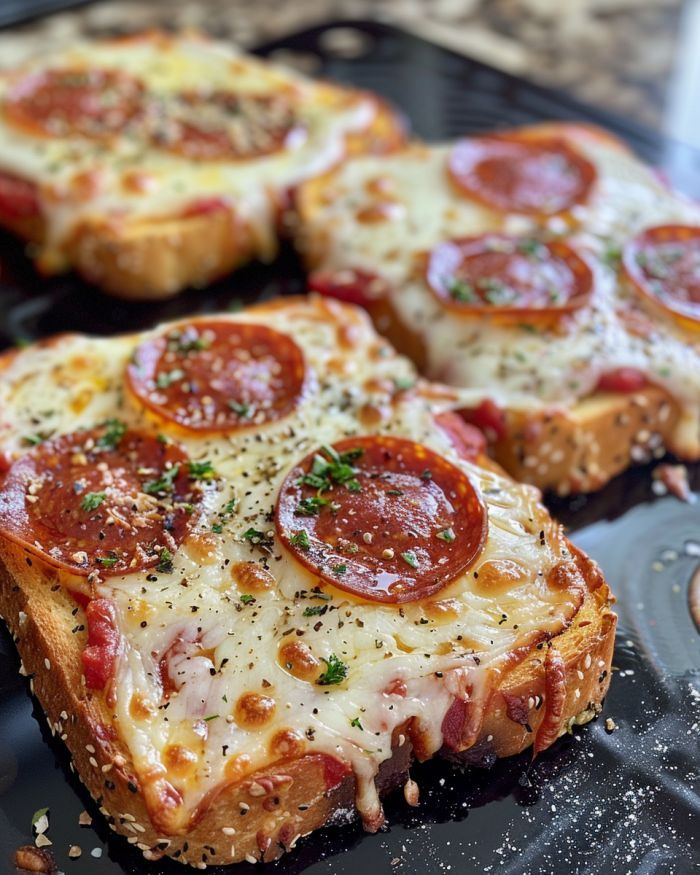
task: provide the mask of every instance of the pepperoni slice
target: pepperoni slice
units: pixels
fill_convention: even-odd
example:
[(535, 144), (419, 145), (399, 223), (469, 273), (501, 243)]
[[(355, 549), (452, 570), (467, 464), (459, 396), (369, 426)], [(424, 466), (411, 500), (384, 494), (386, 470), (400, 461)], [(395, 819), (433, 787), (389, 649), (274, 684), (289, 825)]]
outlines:
[(186, 455), (181, 449), (144, 433), (126, 430), (121, 422), (111, 421), (103, 427), (62, 436), (40, 444), (14, 462), (4, 480), (0, 500), (0, 534), (19, 543), (51, 564), (83, 577), (97, 570), (104, 576), (131, 572), (155, 565), (162, 571), (168, 570), (171, 557), (189, 531), (196, 507), (202, 497), (202, 485), (192, 477)]
[(422, 445), (397, 437), (367, 436), (346, 439), (307, 457), (285, 478), (276, 505), (275, 520), (280, 539), (300, 563), (337, 587), (371, 601), (395, 603), (409, 602), (432, 595), (464, 572), (478, 556), (487, 533), (486, 510), (465, 472)]
[(279, 151), (292, 143), (293, 139), (305, 137), (305, 133), (296, 116), (292, 102), (286, 94), (260, 95), (215, 91), (210, 93), (190, 92), (181, 93), (149, 107), (152, 140), (158, 146), (193, 160), (236, 160), (263, 157)]
[(33, 183), (5, 173), (0, 172), (0, 216), (10, 221), (31, 218), (40, 215), (40, 207), (37, 188)]
[(600, 377), (596, 388), (601, 391), (624, 393), (636, 392), (645, 388), (649, 382), (647, 375), (642, 371), (633, 367), (622, 367), (603, 373)]
[(55, 69), (29, 75), (14, 84), (5, 98), (5, 114), (9, 120), (30, 130), (34, 133), (52, 137), (81, 136), (100, 139), (120, 133), (142, 111), (143, 85), (136, 79), (120, 70), (92, 69)]
[(588, 303), (593, 289), (593, 274), (587, 263), (566, 243), (559, 241), (543, 242), (527, 238), (491, 233), (479, 236), (447, 241), (439, 244), (428, 254), (426, 262), (426, 279), (429, 287), (442, 304), (457, 312), (463, 313), (513, 315), (518, 317), (537, 315), (550, 317), (577, 309)]
[(697, 326), (700, 321), (700, 227), (677, 225), (666, 225), (647, 229), (629, 241), (623, 249), (622, 263), (626, 276), (640, 293), (676, 316)]
[(468, 423), (478, 428), (486, 437), (488, 441), (493, 442), (507, 438), (508, 427), (505, 413), (492, 399), (486, 398), (475, 407), (462, 409), (460, 413)]
[(162, 417), (188, 429), (200, 432), (230, 431), (277, 420), (293, 410), (302, 394), (305, 376), (304, 357), (299, 347), (290, 337), (259, 324), (219, 320), (208, 320), (171, 328), (165, 333), (147, 340), (137, 348), (127, 371), (127, 383), (142, 403)]
[(106, 687), (114, 674), (121, 643), (121, 637), (117, 627), (116, 613), (114, 605), (109, 599), (99, 598), (89, 602), (85, 609), (88, 627), (88, 643), (81, 656), (83, 671), (88, 688), (102, 690)]
[(480, 455), (486, 452), (486, 439), (480, 426), (468, 422), (459, 413), (452, 411), (446, 411), (434, 417), (437, 426), (445, 433), (453, 447), (461, 458), (474, 463)]
[(511, 135), (493, 135), (462, 140), (452, 149), (448, 161), (448, 171), (451, 179), (462, 192), (491, 208), (504, 212), (549, 215), (563, 212), (588, 198), (596, 177), (595, 167), (563, 139), (549, 138), (526, 139)]
[(330, 297), (343, 302), (357, 305), (365, 308), (385, 296), (388, 290), (388, 283), (376, 274), (360, 269), (348, 268), (343, 270), (329, 271), (316, 271), (311, 273), (308, 279), (308, 285), (310, 290), (318, 293), (325, 297)]

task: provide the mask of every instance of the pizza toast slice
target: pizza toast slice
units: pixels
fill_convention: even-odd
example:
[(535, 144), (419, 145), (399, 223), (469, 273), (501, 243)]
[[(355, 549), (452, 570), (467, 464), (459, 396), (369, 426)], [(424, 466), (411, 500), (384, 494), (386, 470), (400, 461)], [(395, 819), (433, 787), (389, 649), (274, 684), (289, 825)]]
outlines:
[(612, 135), (586, 125), (550, 123), (436, 146), (412, 145), (391, 156), (358, 158), (344, 167), (303, 184), (299, 197), (299, 246), (313, 272), (310, 283), (317, 291), (368, 307), (379, 328), (431, 378), (473, 391), (464, 416), (486, 430), (497, 458), (515, 477), (561, 493), (596, 490), (630, 464), (663, 456), (667, 449), (686, 461), (700, 459), (700, 398), (699, 296), (700, 208), (671, 190)]
[(188, 286), (202, 286), (254, 258), (272, 260), (296, 184), (310, 175), (329, 169), (352, 153), (387, 150), (403, 142), (403, 126), (394, 113), (376, 96), (328, 83), (316, 82), (196, 34), (148, 32), (109, 40), (94, 40), (56, 51), (0, 74), (0, 224), (32, 242), (38, 267), (47, 274), (72, 267), (105, 290), (122, 297), (142, 299), (168, 298)]
[(453, 412), (460, 395), (448, 387), (419, 380), (410, 362), (396, 354), (359, 309), (313, 296), (264, 304), (240, 313), (179, 321), (145, 333), (102, 339), (69, 334), (5, 355), (0, 373), (2, 481), (0, 487), (0, 607), (52, 729), (69, 747), (75, 768), (112, 827), (152, 860), (167, 855), (194, 866), (275, 859), (305, 834), (357, 812), (370, 832), (384, 823), (380, 794), (403, 784), (408, 804), (419, 804), (419, 789), (407, 778), (411, 761), (443, 753), (480, 766), (532, 747), (534, 755), (598, 713), (608, 687), (616, 621), (609, 590), (597, 566), (573, 546), (543, 506), (537, 488), (517, 484), (484, 454), (483, 436)]

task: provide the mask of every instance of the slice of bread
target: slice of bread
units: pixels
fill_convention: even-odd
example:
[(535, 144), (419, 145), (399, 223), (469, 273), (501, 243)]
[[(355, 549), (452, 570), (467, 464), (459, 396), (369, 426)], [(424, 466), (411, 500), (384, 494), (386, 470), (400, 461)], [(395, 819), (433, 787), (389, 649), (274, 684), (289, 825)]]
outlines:
[[(367, 307), (380, 331), (427, 376), (464, 390), (465, 415), (479, 425), (473, 411), (485, 403), (499, 408), (498, 428), (487, 432), (494, 456), (515, 477), (561, 494), (597, 490), (627, 466), (672, 452), (685, 461), (700, 460), (700, 359), (697, 342), (697, 320), (684, 319), (637, 292), (619, 261), (626, 243), (652, 225), (700, 227), (698, 206), (669, 189), (616, 138), (589, 125), (550, 123), (504, 132), (516, 142), (573, 150), (588, 166), (594, 181), (583, 201), (554, 216), (501, 211), (456, 185), (449, 167), (455, 144), (413, 145), (387, 156), (365, 156), (307, 182), (299, 189), (297, 243), (311, 272), (311, 288)], [(440, 247), (478, 246), (478, 239), (486, 246), (523, 246), (522, 261), (527, 257), (527, 248), (562, 241), (590, 272), (592, 291), (584, 304), (546, 316), (522, 303), (509, 315), (507, 306), (469, 302), (460, 305), (438, 293), (426, 277), (427, 264)], [(614, 382), (619, 372), (632, 372), (632, 383)], [(563, 291), (549, 289), (558, 301)], [(497, 134), (484, 142), (498, 144)]]
[[(403, 124), (390, 107), (374, 95), (328, 83), (315, 82), (199, 36), (150, 33), (77, 45), (3, 74), (0, 80), (0, 103), (11, 108), (25, 82), (35, 82), (55, 71), (120, 71), (133, 77), (157, 109), (145, 108), (144, 114), (163, 111), (167, 127), (169, 102), (201, 100), (202, 137), (210, 136), (212, 104), (223, 99), (288, 101), (293, 127), (283, 146), (269, 154), (200, 156), (159, 145), (160, 129), (146, 130), (147, 121), (131, 120), (125, 134), (93, 137), (69, 131), (51, 132), (49, 114), (46, 130), (15, 119), (10, 110), (0, 119), (0, 224), (34, 244), (38, 268), (47, 273), (73, 268), (111, 294), (132, 299), (169, 298), (188, 286), (203, 286), (256, 257), (268, 261), (275, 256), (284, 212), (292, 202), (295, 186), (309, 175), (330, 168), (354, 154), (388, 151), (404, 142)], [(200, 119), (187, 108), (186, 124), (198, 125)], [(221, 125), (233, 123), (222, 114)]]
[[(111, 826), (152, 860), (165, 854), (197, 867), (243, 860), (271, 860), (293, 847), (300, 836), (357, 811), (370, 832), (384, 822), (379, 796), (404, 782), (408, 804), (418, 803), (415, 785), (405, 780), (411, 763), (441, 753), (483, 766), (532, 746), (536, 755), (574, 725), (597, 715), (608, 687), (616, 621), (610, 593), (598, 567), (574, 548), (540, 502), (538, 490), (515, 483), (484, 455), (482, 438), (451, 412), (459, 398), (450, 388), (417, 380), (414, 370), (377, 335), (358, 309), (314, 298), (273, 302), (236, 314), (188, 321), (139, 335), (102, 340), (70, 335), (7, 354), (0, 365), (0, 400), (7, 415), (0, 448), (0, 607), (52, 730), (68, 745), (75, 768)], [(52, 459), (48, 481), (79, 485), (78, 497), (56, 507), (60, 515), (109, 506), (112, 470), (132, 471), (150, 496), (173, 484), (153, 485), (159, 469), (134, 460), (135, 442), (114, 462), (90, 427), (116, 416), (123, 425), (109, 445), (140, 429), (142, 444), (188, 454), (190, 477), (205, 477), (191, 499), (192, 528), (178, 536), (177, 504), (169, 512), (170, 551), (140, 569), (114, 570), (121, 553), (102, 558), (101, 535), (88, 553), (59, 538), (28, 537), (16, 515), (50, 513), (41, 475), (26, 477), (26, 464)], [(267, 420), (202, 432), (168, 419), (167, 397), (152, 405), (142, 369), (167, 339), (168, 380), (155, 380), (161, 390), (186, 377), (172, 372), (200, 366), (198, 356), (233, 330), (256, 337), (255, 350), (274, 327), (278, 351), (298, 343), (305, 360), (304, 388), (291, 410)], [(423, 545), (400, 555), (427, 591), (397, 597), (368, 589), (372, 571), (351, 582), (357, 550), (342, 546), (344, 561), (327, 572), (298, 531), (290, 539), (279, 502), (302, 482), (295, 466), (315, 448), (332, 460), (327, 446), (351, 447), (338, 476), (365, 476), (354, 443), (382, 447), (382, 459), (414, 460), (413, 474), (401, 473), (401, 487), (380, 495), (383, 518), (372, 525), (373, 493), (360, 494), (352, 514), (343, 504), (377, 478), (319, 487), (317, 481), (292, 520), (310, 531), (324, 519), (367, 546), (394, 529), (392, 502), (406, 502), (395, 538)], [(97, 686), (84, 658), (99, 648), (90, 612), (95, 599), (112, 604), (118, 645), (107, 680)], [(478, 521), (481, 539), (448, 579), (435, 583), (435, 570), (461, 556)], [(418, 507), (429, 508), (438, 541), (422, 531)], [(83, 477), (59, 473), (96, 453)], [(437, 564), (423, 568), (422, 551), (441, 543)], [(250, 694), (265, 704), (265, 710), (239, 710)], [(395, 558), (393, 547), (380, 553), (387, 562)], [(452, 501), (439, 510), (445, 488)]]
[[(84, 613), (57, 585), (47, 586), (43, 576), (27, 568), (25, 555), (3, 549), (0, 570), (0, 613), (9, 626), (33, 690), (45, 713), (51, 733), (64, 741), (71, 754), (73, 767), (97, 803), (108, 824), (152, 860), (166, 855), (194, 866), (274, 859), (294, 847), (300, 837), (355, 812), (355, 781), (351, 775), (327, 792), (322, 760), (312, 754), (296, 759), (282, 760), (226, 789), (214, 800), (196, 827), (184, 836), (163, 835), (151, 824), (127, 748), (110, 734), (111, 710), (85, 686), (80, 656), (87, 642)], [(462, 752), (445, 746), (445, 752), (469, 764), (490, 766), (496, 757), (513, 756), (537, 742), (544, 749), (574, 725), (587, 723), (600, 712), (609, 684), (616, 623), (607, 587), (603, 584), (589, 590), (571, 626), (545, 644), (534, 645), (522, 662), (504, 673), (492, 691), (482, 721)], [(381, 794), (405, 783), (415, 752), (408, 735), (397, 732), (392, 757), (382, 764), (376, 781)], [(554, 687), (552, 661), (563, 666), (563, 674)], [(600, 581), (594, 576), (591, 587)]]

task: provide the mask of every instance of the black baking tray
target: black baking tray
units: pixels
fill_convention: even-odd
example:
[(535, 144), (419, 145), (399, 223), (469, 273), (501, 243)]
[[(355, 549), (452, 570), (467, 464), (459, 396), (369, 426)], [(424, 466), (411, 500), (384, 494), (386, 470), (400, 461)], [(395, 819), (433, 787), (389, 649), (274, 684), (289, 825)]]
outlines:
[[(506, 875), (633, 875), (696, 875), (700, 870), (700, 637), (689, 608), (691, 580), (700, 563), (700, 506), (653, 494), (650, 468), (636, 468), (593, 497), (550, 501), (551, 508), (570, 526), (575, 542), (599, 560), (617, 597), (620, 620), (614, 676), (604, 713), (619, 727), (608, 733), (603, 718), (566, 736), (532, 763), (529, 752), (485, 770), (459, 770), (440, 760), (413, 768), (422, 792), (420, 808), (408, 809), (399, 793), (386, 800), (389, 829), (369, 837), (356, 825), (328, 828), (304, 840), (284, 859), (254, 871), (316, 875), (355, 875), (363, 869), (376, 875), (427, 875), (434, 873), (502, 873)], [(260, 55), (290, 58), (324, 76), (377, 91), (402, 109), (417, 135), (432, 141), (471, 132), (549, 119), (589, 120), (617, 133), (644, 159), (664, 169), (679, 189), (700, 196), (700, 154), (630, 122), (495, 70), (395, 28), (377, 23), (342, 21), (313, 28), (260, 48)], [(14, 872), (11, 860), (16, 846), (32, 841), (30, 822), (35, 809), (50, 807), (50, 835), (59, 869), (77, 875), (168, 875), (185, 871), (172, 861), (149, 864), (120, 837), (114, 837), (72, 772), (62, 743), (51, 738), (40, 710), (18, 672), (18, 659), (8, 634), (0, 631), (0, 872)], [(137, 329), (190, 313), (232, 309), (249, 302), (304, 290), (303, 275), (292, 253), (286, 251), (273, 266), (255, 265), (207, 289), (189, 292), (173, 301), (156, 305), (125, 303), (104, 296), (72, 275), (46, 280), (38, 277), (14, 239), (0, 236), (0, 346), (69, 329), (104, 334)], [(85, 808), (93, 817), (93, 827), (79, 828), (77, 816)], [(82, 846), (81, 859), (68, 860), (71, 844)], [(700, 469), (690, 469), (693, 488), (700, 488)], [(236, 871), (243, 875), (255, 870), (244, 862)]]

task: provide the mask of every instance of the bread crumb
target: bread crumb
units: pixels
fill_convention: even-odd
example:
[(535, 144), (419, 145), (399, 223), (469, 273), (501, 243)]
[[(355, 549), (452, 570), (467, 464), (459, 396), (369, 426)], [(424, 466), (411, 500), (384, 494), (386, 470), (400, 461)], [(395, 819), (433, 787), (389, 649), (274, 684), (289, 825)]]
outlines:
[(70, 859), (75, 859), (79, 858), (82, 854), (82, 850), (80, 846), (75, 845), (71, 845), (68, 851), (68, 855)]
[(611, 733), (615, 731), (618, 727), (613, 718), (608, 717), (605, 721), (605, 728), (607, 732)]

